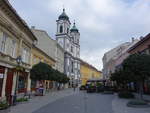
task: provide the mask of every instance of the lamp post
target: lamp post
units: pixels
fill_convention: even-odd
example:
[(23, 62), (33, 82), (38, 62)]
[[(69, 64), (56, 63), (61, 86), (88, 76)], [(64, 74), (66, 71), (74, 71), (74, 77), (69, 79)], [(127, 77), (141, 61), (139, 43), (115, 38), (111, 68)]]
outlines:
[[(16, 78), (16, 82), (14, 95), (13, 100), (13, 105), (16, 105), (17, 96), (18, 86), (18, 82), (19, 74), (17, 69)], [(18, 67), (20, 67), (21, 62), (22, 64), (22, 60), (21, 56), (19, 56), (16, 58), (17, 66)]]

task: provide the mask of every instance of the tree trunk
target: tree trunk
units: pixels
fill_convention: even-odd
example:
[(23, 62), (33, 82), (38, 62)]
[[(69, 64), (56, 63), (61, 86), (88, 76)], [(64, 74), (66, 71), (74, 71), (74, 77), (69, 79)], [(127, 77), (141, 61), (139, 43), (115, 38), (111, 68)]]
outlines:
[(140, 81), (139, 84), (139, 94), (141, 101), (143, 98), (143, 81)]

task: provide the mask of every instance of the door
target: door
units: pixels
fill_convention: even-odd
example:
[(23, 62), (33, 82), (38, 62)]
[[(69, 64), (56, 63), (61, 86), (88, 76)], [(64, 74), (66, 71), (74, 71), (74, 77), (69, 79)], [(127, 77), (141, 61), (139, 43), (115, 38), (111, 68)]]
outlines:
[(13, 83), (13, 76), (14, 72), (10, 69), (8, 69), (7, 78), (6, 83), (6, 87), (5, 92), (6, 90), (6, 95), (7, 101), (10, 103), (8, 104), (12, 104), (12, 95), (11, 95)]

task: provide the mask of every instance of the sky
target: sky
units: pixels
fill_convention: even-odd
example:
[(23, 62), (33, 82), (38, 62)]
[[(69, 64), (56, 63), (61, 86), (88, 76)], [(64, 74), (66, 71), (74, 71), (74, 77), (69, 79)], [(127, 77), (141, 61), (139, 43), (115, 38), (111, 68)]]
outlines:
[(103, 68), (102, 60), (103, 54), (118, 45), (124, 42), (131, 41), (131, 37), (137, 38), (147, 35), (150, 31), (150, 0), (9, 0), (12, 5), (16, 10), (19, 15), (27, 22), (29, 26), (34, 26), (38, 29), (46, 30), (51, 37), (55, 40), (56, 26), (56, 21), (58, 17), (62, 12), (63, 6), (65, 7), (66, 12), (70, 19), (72, 24), (75, 19), (76, 25), (80, 32), (81, 58), (94, 66), (100, 70)]

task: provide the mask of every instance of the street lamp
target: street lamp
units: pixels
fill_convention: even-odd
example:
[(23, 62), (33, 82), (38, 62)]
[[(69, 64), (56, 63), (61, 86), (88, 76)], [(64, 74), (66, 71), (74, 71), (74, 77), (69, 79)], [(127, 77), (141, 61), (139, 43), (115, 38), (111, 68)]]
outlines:
[[(18, 85), (18, 81), (19, 75), (18, 77), (19, 74), (17, 69), (16, 78), (16, 80), (15, 91), (13, 99), (13, 105), (16, 105), (17, 95)], [(21, 63), (22, 63), (22, 59), (21, 56), (18, 56), (16, 59), (17, 64), (17, 68), (19, 68)]]
[(21, 56), (18, 56), (16, 59), (16, 61), (18, 65), (19, 67), (22, 62), (22, 60)]

